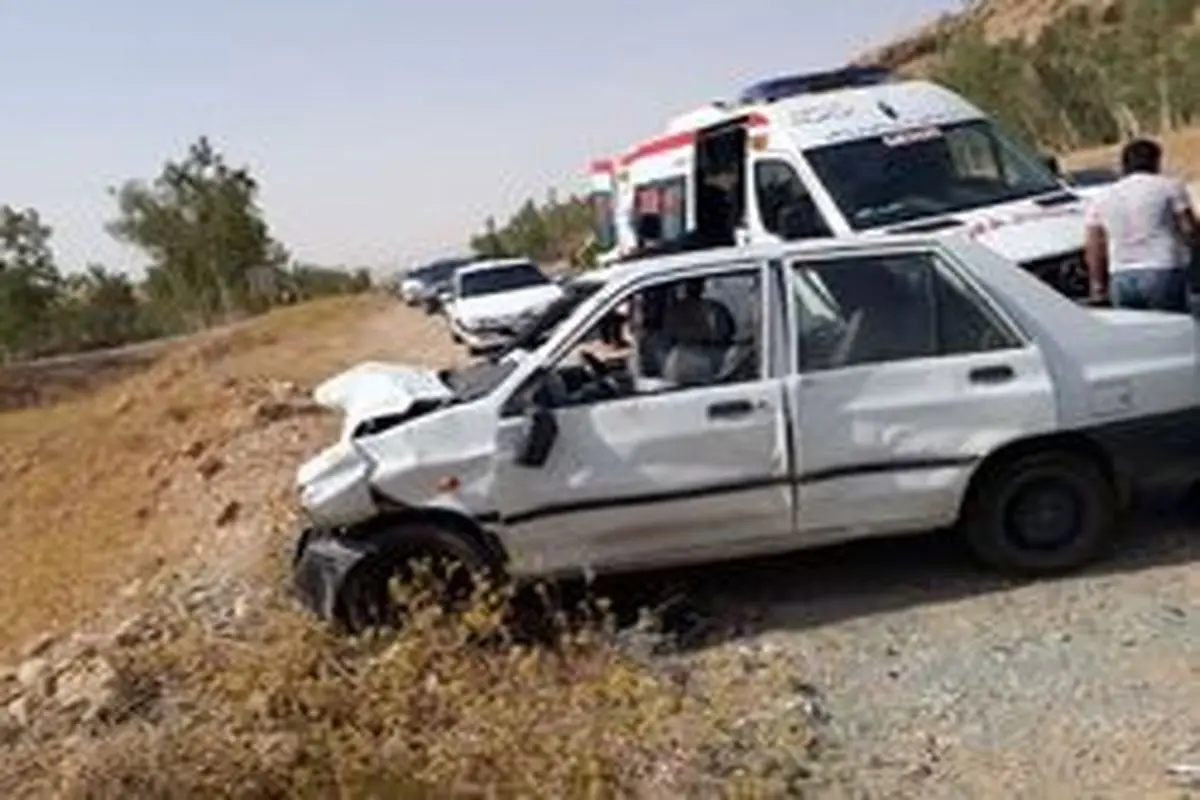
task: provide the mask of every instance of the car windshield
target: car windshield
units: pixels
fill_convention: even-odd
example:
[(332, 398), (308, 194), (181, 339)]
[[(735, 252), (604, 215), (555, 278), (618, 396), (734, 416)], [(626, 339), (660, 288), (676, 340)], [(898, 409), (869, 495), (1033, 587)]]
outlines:
[(904, 223), (932, 216), (955, 213), (1062, 190), (1054, 173), (1038, 158), (999, 131), (992, 122), (980, 119), (813, 148), (804, 154), (852, 228), (858, 230)]
[(526, 288), (549, 283), (549, 278), (530, 262), (522, 262), (506, 265), (474, 270), (460, 274), (458, 293), (460, 297), (469, 297)]

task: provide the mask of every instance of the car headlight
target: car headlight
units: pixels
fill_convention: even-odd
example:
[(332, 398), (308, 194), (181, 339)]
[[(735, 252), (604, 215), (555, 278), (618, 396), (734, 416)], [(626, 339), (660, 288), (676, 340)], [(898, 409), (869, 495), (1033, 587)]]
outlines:
[(498, 317), (482, 317), (474, 320), (474, 328), (477, 330), (494, 330), (503, 327), (506, 323), (505, 319)]

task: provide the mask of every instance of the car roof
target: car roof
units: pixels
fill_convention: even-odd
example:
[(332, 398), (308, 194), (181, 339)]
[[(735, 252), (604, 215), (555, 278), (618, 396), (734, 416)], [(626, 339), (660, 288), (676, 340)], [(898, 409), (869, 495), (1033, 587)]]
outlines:
[(927, 80), (909, 79), (889, 83), (786, 98), (773, 103), (748, 106), (746, 112), (756, 112), (768, 118), (772, 130), (784, 131), (801, 150), (905, 132), (915, 127), (951, 124), (988, 118), (984, 112), (964, 97), (944, 86)]
[(509, 266), (524, 265), (537, 266), (531, 259), (520, 257), (488, 259), (475, 261), (460, 268), (456, 273), (461, 275)]
[(442, 258), (427, 262), (411, 268), (406, 274), (411, 275), (416, 275), (425, 274), (431, 272), (457, 268), (474, 262), (474, 258), (470, 256), (461, 256)]
[(621, 265), (611, 265), (603, 267), (588, 269), (570, 276), (571, 283), (603, 283), (612, 277), (613, 271)]
[[(765, 242), (650, 256), (633, 261), (619, 263), (607, 268), (604, 293), (623, 291), (622, 287), (645, 280), (712, 267), (730, 266), (739, 262), (760, 262), (777, 258), (786, 253), (788, 257), (804, 257), (807, 253), (816, 258), (879, 254), (898, 249), (939, 248), (951, 255), (958, 266), (990, 289), (1009, 295), (1015, 294), (1021, 302), (1048, 302), (1057, 307), (1059, 299), (1068, 306), (1079, 307), (1012, 261), (976, 242), (967, 231), (939, 231), (932, 233), (881, 233), (863, 237), (839, 237), (809, 240), (784, 244)], [(1042, 294), (1052, 295), (1054, 299), (1041, 298)]]

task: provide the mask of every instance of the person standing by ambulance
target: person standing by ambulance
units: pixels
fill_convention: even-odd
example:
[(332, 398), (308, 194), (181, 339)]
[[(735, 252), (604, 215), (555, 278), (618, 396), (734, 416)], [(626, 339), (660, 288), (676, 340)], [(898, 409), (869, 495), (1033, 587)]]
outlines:
[(1095, 196), (1086, 212), (1085, 260), (1088, 268), (1091, 301), (1096, 304), (1111, 304), (1117, 307), (1189, 312), (1188, 269), (1197, 240), (1197, 223), (1187, 189), (1182, 180), (1160, 174), (1163, 150), (1160, 145), (1148, 139), (1135, 139), (1122, 148), (1121, 159), (1123, 177)]

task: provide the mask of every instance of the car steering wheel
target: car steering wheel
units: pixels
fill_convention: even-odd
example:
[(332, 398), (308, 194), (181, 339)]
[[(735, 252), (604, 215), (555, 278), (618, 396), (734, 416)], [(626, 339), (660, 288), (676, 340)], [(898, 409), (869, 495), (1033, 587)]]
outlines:
[(580, 350), (580, 356), (596, 387), (602, 390), (601, 395), (605, 397), (615, 398), (622, 394), (620, 383), (610, 372), (608, 365), (601, 359), (595, 355), (585, 350)]
[(581, 349), (580, 354), (581, 358), (590, 372), (598, 379), (602, 379), (606, 377), (608, 373), (608, 367), (601, 359), (592, 353)]

